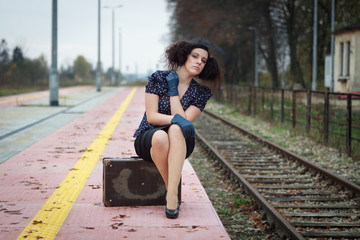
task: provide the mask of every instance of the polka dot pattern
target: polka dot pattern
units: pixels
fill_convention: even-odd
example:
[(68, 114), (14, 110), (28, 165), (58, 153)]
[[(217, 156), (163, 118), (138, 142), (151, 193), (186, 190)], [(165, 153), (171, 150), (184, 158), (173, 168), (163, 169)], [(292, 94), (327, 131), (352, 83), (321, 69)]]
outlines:
[[(158, 107), (159, 113), (171, 115), (170, 102), (170, 98), (167, 94), (168, 90), (168, 86), (166, 80), (166, 76), (171, 72), (167, 71), (156, 71), (149, 77), (145, 92), (158, 95), (159, 99)], [(191, 104), (192, 105), (198, 108), (202, 111), (204, 109), (207, 102), (212, 96), (211, 90), (207, 87), (199, 85), (193, 78), (187, 90), (180, 100), (180, 102), (185, 112)], [(144, 131), (160, 126), (149, 124), (146, 117), (146, 113), (145, 112), (139, 127), (135, 132), (134, 137), (138, 136)]]

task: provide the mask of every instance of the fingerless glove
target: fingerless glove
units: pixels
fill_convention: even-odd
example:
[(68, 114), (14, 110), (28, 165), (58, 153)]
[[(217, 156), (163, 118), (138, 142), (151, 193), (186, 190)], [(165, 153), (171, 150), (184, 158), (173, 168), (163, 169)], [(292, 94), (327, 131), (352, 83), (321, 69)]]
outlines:
[(178, 87), (179, 81), (178, 76), (175, 71), (171, 71), (166, 77), (166, 79), (168, 86), (168, 96), (177, 96), (179, 95), (178, 91)]
[(185, 138), (190, 137), (194, 137), (195, 133), (195, 130), (193, 124), (189, 121), (180, 115), (179, 114), (175, 114), (171, 121), (172, 124), (176, 124), (179, 125), (182, 130), (183, 134)]

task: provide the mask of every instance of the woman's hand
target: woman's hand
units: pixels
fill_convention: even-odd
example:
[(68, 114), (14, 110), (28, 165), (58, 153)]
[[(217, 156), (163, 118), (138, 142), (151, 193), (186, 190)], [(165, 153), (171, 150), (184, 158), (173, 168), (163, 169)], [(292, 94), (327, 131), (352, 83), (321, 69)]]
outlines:
[(180, 115), (179, 114), (175, 114), (171, 121), (172, 124), (176, 124), (179, 125), (182, 130), (183, 134), (185, 138), (188, 137), (194, 137), (195, 133), (195, 130), (193, 124), (189, 121)]
[(168, 96), (177, 96), (179, 95), (178, 90), (179, 79), (178, 76), (175, 71), (171, 71), (166, 77), (167, 82), (168, 86)]

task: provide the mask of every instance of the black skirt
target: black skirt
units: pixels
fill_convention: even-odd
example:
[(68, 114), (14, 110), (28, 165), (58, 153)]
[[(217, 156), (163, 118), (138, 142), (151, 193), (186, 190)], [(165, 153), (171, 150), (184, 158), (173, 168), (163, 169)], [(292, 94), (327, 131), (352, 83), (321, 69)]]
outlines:
[[(163, 126), (151, 129), (144, 132), (139, 135), (135, 140), (134, 144), (135, 150), (138, 156), (147, 161), (153, 162), (150, 152), (151, 147), (152, 137), (155, 132), (159, 130), (163, 130), (167, 132), (170, 126), (171, 125), (166, 125), (168, 126)], [(195, 137), (187, 137), (186, 139), (185, 137), (186, 145), (186, 159), (190, 156), (194, 149), (195, 145)]]

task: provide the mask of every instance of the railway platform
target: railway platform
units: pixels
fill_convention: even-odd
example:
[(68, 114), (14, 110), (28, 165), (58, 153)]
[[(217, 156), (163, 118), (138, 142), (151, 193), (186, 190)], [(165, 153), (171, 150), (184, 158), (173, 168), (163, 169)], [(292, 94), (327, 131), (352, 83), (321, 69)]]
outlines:
[(64, 92), (66, 103), (60, 101), (60, 107), (48, 107), (46, 93), (32, 94), (32, 100), (23, 104), (11, 104), (11, 98), (7, 98), (6, 107), (0, 107), (0, 158), (0, 239), (230, 239), (189, 161), (185, 162), (182, 177), (182, 202), (179, 218), (172, 220), (165, 217), (164, 206), (110, 207), (105, 207), (102, 202), (102, 158), (107, 157), (127, 157), (135, 155), (132, 135), (140, 122), (144, 111), (144, 87), (105, 88), (98, 94), (94, 88), (69, 89)]

